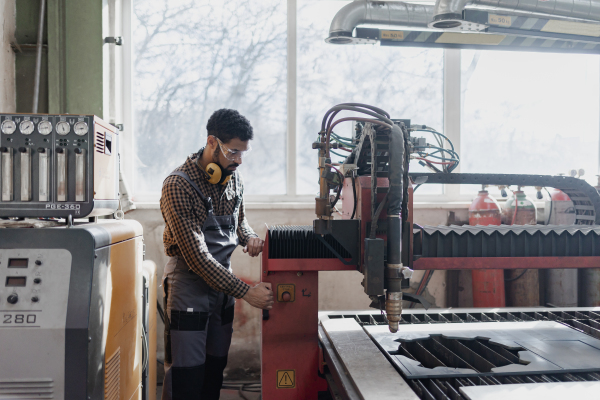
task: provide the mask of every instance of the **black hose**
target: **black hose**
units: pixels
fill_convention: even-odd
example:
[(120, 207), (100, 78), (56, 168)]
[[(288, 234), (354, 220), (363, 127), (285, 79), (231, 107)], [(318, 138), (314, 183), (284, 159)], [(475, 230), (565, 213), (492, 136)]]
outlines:
[[(388, 212), (388, 216), (401, 214), (404, 191), (405, 153), (405, 144), (404, 135), (401, 128), (397, 125), (393, 125), (389, 138), (389, 187), (388, 191), (389, 197), (387, 214)], [(403, 215), (402, 217), (407, 217)]]
[(394, 125), (393, 121), (390, 118), (376, 112), (371, 111), (363, 109), (358, 107), (344, 106), (337, 106), (332, 109), (336, 111), (339, 110), (352, 111), (369, 115), (374, 117), (387, 123), (391, 125)]
[(357, 107), (340, 105), (338, 105), (331, 108), (326, 114), (324, 118), (322, 123), (321, 132), (326, 132), (327, 128), (329, 128), (328, 123), (328, 117), (331, 112), (344, 110), (349, 111), (353, 111), (369, 115), (381, 120), (393, 126), (394, 124), (389, 117), (389, 114), (387, 117), (384, 115)]
[(340, 178), (340, 183), (338, 187), (338, 192), (337, 190), (336, 196), (334, 201), (331, 205), (331, 209), (333, 209), (337, 203), (340, 197), (344, 180), (344, 175), (337, 171), (335, 172), (338, 173), (338, 174)]
[(385, 196), (381, 203), (378, 206), (375, 212), (373, 219), (371, 223), (371, 228), (369, 238), (371, 239), (375, 239), (378, 226), (378, 223), (379, 217), (388, 199), (388, 197), (389, 191)]
[(352, 183), (354, 202), (352, 215), (350, 219), (354, 219), (356, 213), (357, 205), (357, 195), (355, 183), (355, 179), (356, 178), (352, 177)]
[(518, 280), (519, 279), (523, 276), (524, 276), (528, 269), (525, 269), (523, 272), (516, 277), (512, 278), (504, 278), (505, 282), (509, 282)]
[[(343, 109), (344, 106), (355, 107), (361, 107), (369, 109), (374, 111), (384, 117), (390, 118), (390, 114), (383, 110), (379, 108), (365, 104), (361, 103), (340, 103), (327, 111), (324, 116), (321, 129), (324, 131), (327, 125), (327, 116), (334, 111), (339, 111)], [(341, 106), (342, 108), (337, 108)], [(363, 111), (358, 111), (361, 112)]]
[(544, 188), (548, 194), (550, 199), (550, 210), (548, 216), (548, 225), (550, 225), (550, 219), (552, 215), (553, 201), (550, 193), (546, 187), (544, 187)]
[(427, 281), (426, 279), (425, 283), (421, 289), (417, 291), (417, 295), (419, 295), (419, 296), (427, 289), (427, 285), (429, 285), (429, 282), (433, 276), (433, 274), (435, 271), (433, 268), (427, 277)]

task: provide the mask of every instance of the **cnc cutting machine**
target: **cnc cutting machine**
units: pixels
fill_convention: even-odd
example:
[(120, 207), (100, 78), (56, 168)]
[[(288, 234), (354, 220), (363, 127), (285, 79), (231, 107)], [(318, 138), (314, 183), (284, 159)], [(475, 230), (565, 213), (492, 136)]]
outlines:
[[(413, 270), (466, 269), (579, 268), (583, 271), (600, 267), (600, 194), (584, 180), (560, 176), (452, 173), (460, 159), (445, 135), (434, 147), (413, 134), (420, 130), (432, 130), (424, 125), (411, 125), (410, 120), (395, 120), (380, 108), (348, 102), (334, 107), (325, 114), (319, 138), (312, 147), (319, 151), (320, 194), (316, 201), (316, 218), (312, 226), (274, 226), (269, 228), (262, 259), (263, 280), (272, 284), (276, 299), (272, 311), (263, 313), (262, 336), (262, 391), (264, 399), (316, 399), (321, 390), (339, 394), (342, 398), (413, 399), (479, 398), (462, 386), (534, 382), (597, 381), (600, 364), (592, 359), (582, 365), (576, 363), (577, 356), (569, 358), (574, 364), (546, 363), (540, 361), (563, 357), (569, 351), (566, 342), (575, 343), (572, 354), (600, 351), (598, 309), (549, 310), (531, 309), (454, 310), (430, 313), (421, 311), (402, 314), (402, 301), (424, 302), (421, 297), (406, 291)], [(552, 186), (566, 192), (574, 202), (576, 223), (568, 226), (420, 226), (413, 224), (412, 209), (413, 185), (442, 184)], [(364, 275), (363, 290), (372, 301), (373, 313), (348, 313), (318, 317), (318, 271), (339, 271), (358, 270)], [(336, 136), (332, 128), (346, 120), (356, 121), (356, 134), (351, 138)], [(409, 173), (410, 158), (416, 158), (432, 168), (434, 173)], [(528, 343), (537, 329), (560, 330), (560, 335), (538, 335), (536, 345)], [(335, 151), (349, 152), (343, 163), (331, 163), (331, 153)], [(334, 118), (341, 110), (359, 112), (369, 117)], [(342, 219), (333, 218), (338, 200), (343, 197)], [(481, 331), (507, 331), (499, 336), (487, 337)], [(426, 324), (428, 329), (406, 329), (411, 324)], [(520, 369), (519, 365), (531, 365), (536, 368)], [(445, 369), (441, 376), (429, 372)], [(561, 354), (550, 350), (564, 347)], [(458, 376), (449, 382), (445, 375)], [(583, 290), (595, 290), (590, 284)]]

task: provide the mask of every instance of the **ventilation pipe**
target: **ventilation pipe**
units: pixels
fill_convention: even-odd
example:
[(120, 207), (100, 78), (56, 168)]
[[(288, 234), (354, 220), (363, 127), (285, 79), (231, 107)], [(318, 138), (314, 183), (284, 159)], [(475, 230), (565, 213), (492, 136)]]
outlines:
[(376, 42), (375, 40), (369, 40), (356, 38), (352, 37), (352, 33), (356, 26), (364, 24), (389, 25), (398, 25), (409, 27), (427, 28), (429, 23), (433, 20), (434, 7), (430, 5), (409, 4), (401, 2), (374, 2), (362, 0), (358, 0), (344, 6), (335, 16), (331, 24), (330, 29), (329, 37), (324, 40), (328, 43), (337, 44), (350, 44)]
[(447, 29), (450, 28), (458, 28), (466, 22), (462, 19), (462, 13), (467, 5), (471, 8), (478, 8), (491, 7), (497, 10), (533, 13), (550, 17), (564, 17), (596, 22), (600, 21), (600, 1), (596, 0), (581, 1), (577, 0), (533, 0), (525, 2), (517, 2), (513, 0), (437, 0), (434, 10), (434, 16), (429, 26), (433, 28)]
[(435, 6), (414, 4), (392, 1), (377, 1), (357, 0), (341, 8), (335, 16), (330, 26), (329, 37), (324, 40), (328, 43), (336, 44), (374, 43), (378, 40), (352, 37), (352, 32), (357, 26), (365, 24), (420, 28), (432, 28), (448, 30), (467, 31), (484, 30), (486, 26), (463, 20), (462, 14), (465, 7), (477, 9), (493, 9), (499, 12), (505, 11), (513, 15), (519, 15), (535, 17), (568, 20), (575, 22), (600, 22), (600, 0), (533, 0), (526, 2), (520, 2), (513, 0), (437, 0)]

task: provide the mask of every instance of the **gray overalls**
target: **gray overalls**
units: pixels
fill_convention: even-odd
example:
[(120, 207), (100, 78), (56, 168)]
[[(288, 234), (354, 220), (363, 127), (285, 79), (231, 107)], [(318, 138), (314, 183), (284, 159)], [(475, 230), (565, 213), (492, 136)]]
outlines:
[[(163, 277), (164, 289), (164, 306), (166, 311), (165, 326), (165, 376), (163, 386), (162, 400), (209, 400), (218, 399), (223, 380), (223, 372), (227, 363), (227, 356), (231, 341), (235, 298), (213, 289), (198, 275), (190, 270), (183, 257), (171, 257), (166, 266)], [(183, 172), (175, 171), (169, 175), (178, 175), (190, 183), (205, 203), (208, 215), (202, 229), (209, 252), (217, 261), (230, 270), (230, 257), (238, 244), (237, 229), (239, 208), (241, 201), (238, 179), (236, 179), (236, 203), (233, 215), (221, 216), (214, 216), (211, 198), (207, 198), (202, 194), (198, 185)]]

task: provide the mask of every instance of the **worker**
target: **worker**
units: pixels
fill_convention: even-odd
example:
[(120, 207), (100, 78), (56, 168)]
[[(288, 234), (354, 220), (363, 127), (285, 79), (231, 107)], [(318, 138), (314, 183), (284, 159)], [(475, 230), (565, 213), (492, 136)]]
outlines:
[(219, 399), (232, 333), (235, 299), (243, 299), (253, 307), (270, 310), (274, 301), (270, 283), (261, 283), (251, 287), (233, 274), (230, 263), (231, 254), (238, 245), (244, 246), (243, 251), (252, 257), (258, 256), (263, 248), (264, 241), (259, 239), (246, 220), (243, 197), (243, 185), (238, 168), (251, 149), (249, 141), (253, 138), (253, 130), (249, 121), (235, 110), (221, 109), (214, 112), (207, 122), (207, 146), (191, 156), (164, 180), (160, 205), (166, 226), (163, 237), (165, 252), (170, 258), (165, 267), (163, 278), (165, 312), (165, 371), (162, 400)]

